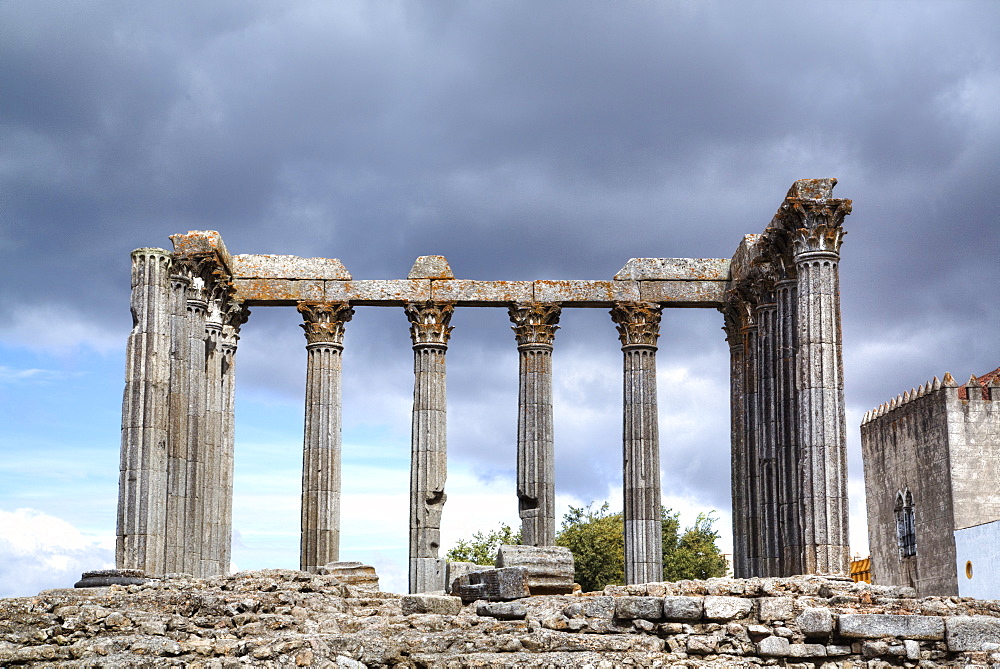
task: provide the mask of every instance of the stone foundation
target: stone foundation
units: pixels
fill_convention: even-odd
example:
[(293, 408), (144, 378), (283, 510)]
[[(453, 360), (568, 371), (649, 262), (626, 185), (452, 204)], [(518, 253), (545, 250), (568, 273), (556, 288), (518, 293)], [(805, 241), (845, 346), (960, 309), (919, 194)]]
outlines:
[(64, 667), (199, 666), (477, 667), (670, 666), (705, 667), (916, 667), (995, 666), (1000, 662), (1000, 602), (953, 597), (914, 598), (913, 589), (870, 585), (814, 576), (764, 579), (717, 579), (609, 587), (598, 593), (525, 597), (509, 603), (476, 602), (463, 606), (457, 598), (438, 596), (429, 601), (342, 584), (334, 576), (287, 570), (265, 570), (226, 577), (153, 580), (140, 585), (45, 591), (34, 597), (0, 600), (0, 666), (39, 664)]

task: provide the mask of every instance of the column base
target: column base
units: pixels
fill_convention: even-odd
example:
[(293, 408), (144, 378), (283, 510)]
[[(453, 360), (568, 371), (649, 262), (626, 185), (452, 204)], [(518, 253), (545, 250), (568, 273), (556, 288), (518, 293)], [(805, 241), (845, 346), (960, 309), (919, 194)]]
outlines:
[(142, 569), (107, 569), (84, 572), (79, 582), (75, 583), (74, 588), (104, 587), (112, 585), (139, 585), (145, 583), (149, 580)]
[(410, 594), (425, 593), (441, 593), (445, 592), (446, 560), (441, 558), (409, 558), (409, 586)]

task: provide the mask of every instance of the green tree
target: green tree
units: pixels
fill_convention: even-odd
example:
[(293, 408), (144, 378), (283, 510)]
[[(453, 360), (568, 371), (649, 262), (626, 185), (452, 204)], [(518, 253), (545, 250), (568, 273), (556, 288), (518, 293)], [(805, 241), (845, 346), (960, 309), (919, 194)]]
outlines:
[(471, 540), (460, 539), (453, 548), (447, 551), (446, 559), (450, 561), (459, 561), (472, 562), (483, 565), (493, 565), (500, 545), (520, 545), (521, 537), (520, 531), (514, 532), (511, 527), (504, 523), (500, 523), (499, 529), (487, 533), (476, 532)]
[[(602, 589), (606, 584), (624, 584), (624, 545), (622, 513), (609, 513), (609, 505), (605, 503), (595, 511), (592, 503), (584, 508), (569, 507), (556, 538), (556, 544), (570, 549), (574, 556), (576, 572), (575, 578), (585, 592)], [(661, 507), (663, 559), (663, 580), (698, 579), (725, 575), (728, 565), (716, 544), (719, 534), (713, 527), (715, 520), (711, 513), (699, 515), (694, 525), (681, 532), (678, 513)]]

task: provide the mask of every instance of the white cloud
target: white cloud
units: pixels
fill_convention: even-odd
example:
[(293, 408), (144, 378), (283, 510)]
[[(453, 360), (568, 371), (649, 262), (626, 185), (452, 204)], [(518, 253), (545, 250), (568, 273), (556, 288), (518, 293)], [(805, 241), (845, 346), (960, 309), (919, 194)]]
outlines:
[(89, 348), (104, 354), (122, 349), (126, 332), (99, 322), (65, 306), (50, 303), (38, 306), (15, 305), (5, 317), (0, 325), (0, 340), (32, 350), (59, 353), (70, 353), (80, 348)]
[(21, 508), (12, 512), (0, 510), (0, 597), (31, 596), (44, 589), (72, 587), (84, 571), (114, 567), (114, 537), (86, 534), (64, 520), (30, 508)]

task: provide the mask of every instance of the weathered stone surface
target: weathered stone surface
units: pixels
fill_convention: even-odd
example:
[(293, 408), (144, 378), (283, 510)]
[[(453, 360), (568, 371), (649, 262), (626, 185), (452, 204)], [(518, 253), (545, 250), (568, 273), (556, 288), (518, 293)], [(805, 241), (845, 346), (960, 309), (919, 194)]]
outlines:
[(526, 618), (528, 613), (527, 609), (523, 604), (515, 602), (483, 602), (477, 605), (477, 615), (493, 617), (499, 620), (521, 620)]
[(574, 587), (574, 566), (573, 555), (568, 548), (553, 546), (504, 545), (499, 548), (496, 563), (496, 568), (513, 567), (522, 567), (526, 570), (529, 590), (531, 595), (558, 594), (570, 594)]
[(139, 569), (107, 569), (105, 570), (94, 570), (83, 573), (81, 579), (75, 584), (73, 588), (83, 588), (104, 587), (112, 585), (138, 585), (148, 581), (143, 571)]
[(943, 618), (935, 616), (880, 614), (844, 614), (839, 616), (838, 629), (841, 636), (849, 638), (878, 638), (890, 636), (913, 639), (939, 640), (944, 638), (945, 627)]
[(789, 655), (790, 643), (787, 638), (776, 636), (770, 636), (761, 640), (757, 646), (759, 655), (766, 657), (784, 657)]
[(445, 581), (446, 585), (446, 593), (451, 593), (454, 582), (459, 578), (473, 571), (481, 571), (489, 569), (490, 567), (471, 562), (455, 561), (447, 561), (446, 566), (446, 577)]
[(173, 252), (176, 257), (212, 257), (216, 259), (231, 273), (232, 259), (218, 231), (190, 231), (185, 234), (176, 234), (169, 237), (173, 245)]
[(951, 652), (974, 651), (986, 650), (985, 644), (1000, 644), (1000, 618), (995, 618), (983, 616), (957, 616), (946, 619), (947, 642), (948, 648)]
[(452, 592), (466, 602), (470, 602), (479, 599), (491, 601), (508, 601), (530, 596), (528, 585), (527, 571), (521, 567), (510, 567), (468, 573), (456, 579), (452, 585)]
[(438, 255), (432, 255), (430, 256), (421, 256), (416, 259), (408, 275), (407, 279), (455, 279), (454, 275), (445, 257)]
[(783, 621), (790, 621), (794, 616), (794, 599), (790, 597), (768, 597), (758, 599), (758, 606), (759, 616), (761, 620), (772, 621), (778, 620)]
[(378, 591), (379, 587), (379, 579), (374, 567), (357, 561), (336, 561), (328, 563), (317, 570), (318, 574), (331, 576), (344, 585)]
[(825, 657), (827, 654), (826, 646), (819, 644), (790, 644), (788, 648), (787, 656), (799, 658), (812, 657)]
[(815, 637), (829, 635), (834, 630), (834, 616), (828, 608), (808, 607), (794, 620), (801, 633), (807, 637)]
[(404, 306), (408, 303), (431, 300), (431, 281), (424, 279), (413, 280), (403, 279), (399, 280), (324, 281), (324, 299), (328, 301), (348, 301), (354, 305)]
[(726, 621), (746, 617), (752, 609), (752, 600), (739, 597), (713, 596), (706, 596), (704, 599), (704, 618), (711, 620)]
[(637, 283), (627, 281), (560, 280), (538, 280), (533, 282), (534, 302), (565, 303), (574, 306), (604, 306), (616, 301), (637, 301), (639, 297)]
[(402, 615), (421, 614), (456, 615), (462, 610), (462, 600), (457, 597), (441, 595), (423, 594), (411, 594), (402, 596), (401, 603)]
[(232, 273), (234, 279), (279, 279), (302, 280), (350, 280), (352, 277), (339, 259), (315, 258), (305, 258), (288, 255), (241, 254), (232, 257)]
[(702, 618), (704, 610), (704, 600), (700, 597), (672, 596), (665, 596), (662, 601), (663, 609), (663, 617), (668, 620), (678, 620), (689, 621), (698, 620)]
[(431, 280), (431, 299), (454, 301), (465, 306), (506, 306), (513, 303), (534, 301), (533, 283), (529, 281), (485, 281), (452, 279), (454, 280)]
[(662, 599), (655, 597), (628, 596), (615, 599), (615, 618), (628, 620), (639, 619), (657, 621), (663, 619), (663, 606)]
[(321, 301), (325, 299), (325, 291), (324, 282), (319, 280), (297, 280), (275, 279), (236, 279), (232, 282), (236, 292), (237, 299), (251, 305), (286, 305), (290, 306), (300, 301)]
[(639, 291), (639, 299), (642, 301), (660, 303), (666, 306), (720, 306), (724, 305), (726, 283), (722, 281), (642, 281), (638, 283)]
[(678, 258), (633, 258), (628, 260), (623, 268), (614, 276), (614, 280), (633, 280), (642, 281), (651, 280), (696, 281), (707, 280), (726, 281), (729, 277), (730, 259)]

